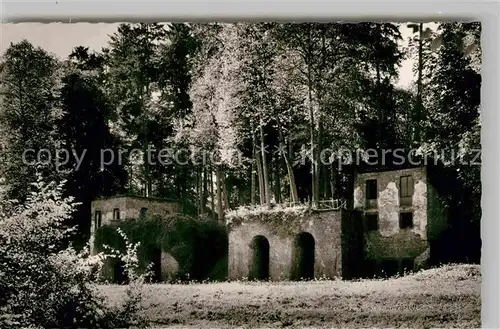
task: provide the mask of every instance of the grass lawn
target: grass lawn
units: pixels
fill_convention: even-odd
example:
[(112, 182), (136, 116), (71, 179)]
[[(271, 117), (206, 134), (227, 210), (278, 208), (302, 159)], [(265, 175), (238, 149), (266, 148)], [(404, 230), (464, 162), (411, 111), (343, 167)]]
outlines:
[[(304, 327), (327, 328), (480, 328), (480, 267), (475, 265), (453, 265), (425, 271), (403, 277), (386, 280), (365, 280), (353, 282), (343, 281), (282, 282), (264, 283), (234, 282), (203, 284), (190, 284), (180, 285), (160, 284), (147, 286), (145, 308), (148, 316), (155, 326), (163, 328), (276, 328), (281, 327), (300, 328)], [(120, 300), (124, 294), (125, 286), (102, 286), (103, 291), (114, 301)]]

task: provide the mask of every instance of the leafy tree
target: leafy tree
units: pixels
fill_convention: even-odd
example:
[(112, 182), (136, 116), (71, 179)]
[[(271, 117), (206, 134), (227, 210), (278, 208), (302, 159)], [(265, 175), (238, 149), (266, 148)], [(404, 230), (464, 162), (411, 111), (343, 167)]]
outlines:
[(154, 94), (158, 92), (157, 88), (159, 56), (158, 52), (165, 35), (164, 24), (141, 24), (136, 25), (124, 24), (120, 25), (117, 32), (112, 36), (108, 48), (105, 52), (106, 72), (106, 84), (109, 89), (110, 99), (117, 112), (117, 124), (122, 134), (122, 139), (131, 149), (138, 148), (142, 151), (141, 159), (131, 163), (130, 180), (130, 190), (136, 190), (135, 182), (138, 181), (140, 185), (139, 189), (146, 196), (150, 196), (152, 192), (152, 184), (150, 163), (148, 156), (155, 123), (155, 112), (157, 108), (154, 101)]
[[(82, 242), (87, 241), (90, 230), (90, 205), (92, 201), (101, 196), (109, 196), (123, 191), (126, 181), (126, 172), (118, 160), (119, 142), (115, 136), (111, 134), (108, 124), (111, 112), (109, 103), (99, 86), (99, 66), (101, 62), (96, 60), (93, 54), (89, 55), (86, 51), (77, 48), (71, 57), (76, 59), (76, 63), (69, 63), (62, 81), (63, 86), (59, 92), (60, 101), (60, 107), (64, 112), (63, 116), (56, 121), (57, 131), (66, 151), (65, 159), (67, 163), (61, 168), (68, 171), (67, 179), (66, 194), (74, 197), (81, 205), (73, 216), (73, 223), (80, 226)], [(111, 157), (115, 158), (110, 163)]]
[(54, 121), (63, 114), (57, 106), (57, 90), (60, 84), (59, 63), (54, 57), (41, 48), (36, 48), (25, 40), (12, 45), (6, 50), (1, 70), (1, 82), (3, 106), (1, 121), (7, 135), (5, 171), (6, 182), (10, 187), (10, 197), (15, 198), (21, 201), (25, 199), (30, 183), (34, 181), (37, 168), (49, 179), (58, 179), (62, 174), (57, 170), (55, 160), (55, 149), (58, 143), (58, 137), (54, 128)]
[[(23, 204), (7, 199), (2, 195), (0, 201), (0, 324), (1, 328), (76, 328), (145, 327), (148, 323), (142, 319), (140, 309), (142, 276), (136, 278), (133, 282), (136, 286), (125, 300), (123, 305), (112, 307), (99, 290), (95, 282), (95, 270), (101, 268), (104, 254), (90, 256), (87, 251), (77, 252), (72, 248), (63, 247), (65, 242), (74, 232), (74, 228), (63, 225), (70, 217), (76, 206), (72, 197), (63, 198), (63, 184), (45, 183), (39, 174), (28, 191), (28, 196)], [(129, 245), (126, 255), (135, 256), (135, 250)], [(129, 265), (134, 265), (132, 257), (124, 257)]]
[(479, 237), (481, 188), (479, 159), (477, 157), (480, 147), (480, 99), (481, 77), (474, 62), (474, 58), (464, 51), (464, 42), (471, 31), (477, 34), (480, 29), (479, 23), (445, 23), (440, 25), (438, 31), (442, 40), (437, 52), (434, 72), (429, 86), (432, 91), (432, 95), (429, 99), (426, 107), (429, 108), (428, 123), (428, 141), (422, 149), (442, 163), (443, 171), (448, 172), (451, 183), (442, 185), (443, 189), (442, 194), (450, 207), (451, 229), (454, 241), (463, 241), (457, 245), (467, 248), (454, 255), (467, 255), (468, 259), (479, 261), (480, 249)]
[[(192, 112), (192, 102), (189, 93), (192, 83), (192, 72), (195, 58), (200, 46), (200, 41), (195, 33), (191, 24), (181, 23), (168, 24), (166, 35), (168, 42), (163, 44), (159, 51), (159, 61), (158, 86), (160, 94), (157, 104), (160, 110), (156, 118), (159, 125), (153, 129), (156, 133), (153, 139), (153, 143), (156, 149), (169, 148), (174, 149), (187, 149), (190, 147), (182, 140), (175, 140), (174, 135), (174, 130), (176, 123), (183, 124), (185, 120)], [(175, 162), (166, 166), (156, 166), (154, 173), (159, 185), (160, 195), (179, 198), (182, 204), (183, 212), (192, 214), (197, 211), (192, 209), (198, 204), (200, 214), (205, 212), (207, 196), (208, 173), (202, 166), (196, 166), (191, 163), (180, 165)], [(197, 196), (193, 194), (192, 188), (197, 174), (203, 182)]]

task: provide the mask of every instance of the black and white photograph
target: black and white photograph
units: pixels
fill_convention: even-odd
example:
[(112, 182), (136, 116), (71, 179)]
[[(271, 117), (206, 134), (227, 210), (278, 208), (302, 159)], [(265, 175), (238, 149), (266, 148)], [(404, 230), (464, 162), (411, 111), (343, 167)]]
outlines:
[(478, 21), (374, 21), (289, 22), (244, 20), (236, 22), (58, 23), (5, 23), (1, 24), (0, 75), (0, 328), (171, 328), (344, 328), (481, 328), (481, 158), (482, 23)]

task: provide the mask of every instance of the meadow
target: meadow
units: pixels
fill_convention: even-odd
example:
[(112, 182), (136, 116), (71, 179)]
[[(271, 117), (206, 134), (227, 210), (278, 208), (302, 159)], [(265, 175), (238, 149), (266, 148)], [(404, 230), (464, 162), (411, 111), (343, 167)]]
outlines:
[[(352, 281), (330, 280), (319, 280), (304, 282), (233, 282), (178, 284), (154, 284), (145, 286), (144, 311), (154, 327), (161, 328), (305, 328), (470, 328), (479, 328), (481, 304), (480, 294), (481, 278), (479, 265), (448, 265), (439, 268), (427, 270), (397, 278)], [(112, 303), (121, 301), (125, 293), (125, 286), (113, 285), (104, 285), (101, 290), (110, 298)]]

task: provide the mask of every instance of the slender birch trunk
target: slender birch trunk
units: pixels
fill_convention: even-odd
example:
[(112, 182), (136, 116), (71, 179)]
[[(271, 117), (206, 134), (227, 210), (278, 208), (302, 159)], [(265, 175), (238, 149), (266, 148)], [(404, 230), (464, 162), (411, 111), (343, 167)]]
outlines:
[(265, 139), (263, 123), (262, 116), (260, 119), (260, 134), (262, 165), (262, 172), (264, 183), (264, 196), (265, 204), (269, 204), (270, 202), (270, 191), (269, 182), (268, 171), (267, 160), (265, 144)]

